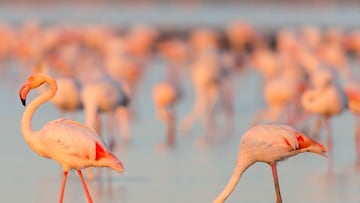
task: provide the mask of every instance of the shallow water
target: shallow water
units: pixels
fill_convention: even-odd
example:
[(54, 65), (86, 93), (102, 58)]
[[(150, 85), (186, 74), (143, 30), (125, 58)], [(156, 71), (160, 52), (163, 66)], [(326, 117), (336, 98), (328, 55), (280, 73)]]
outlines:
[[(151, 97), (151, 88), (154, 83), (161, 79), (162, 69), (157, 63), (148, 68), (139, 89), (138, 97), (135, 101), (139, 116), (132, 125), (133, 140), (129, 147), (120, 147), (115, 152), (125, 165), (126, 170), (123, 176), (105, 170), (104, 175), (108, 174), (112, 177), (102, 181), (96, 180), (88, 186), (95, 202), (108, 203), (141, 203), (145, 202), (170, 203), (207, 203), (212, 201), (223, 188), (231, 174), (235, 163), (238, 146), (242, 133), (246, 131), (257, 110), (261, 105), (259, 91), (258, 77), (253, 71), (244, 76), (234, 77), (235, 93), (235, 132), (226, 142), (208, 147), (200, 147), (197, 140), (203, 136), (201, 125), (196, 125), (188, 137), (177, 136), (177, 145), (174, 149), (161, 151), (157, 145), (163, 140), (165, 130), (163, 124), (156, 119)], [(0, 202), (19, 202), (40, 203), (57, 202), (59, 193), (62, 173), (57, 163), (38, 156), (27, 146), (20, 133), (20, 120), (24, 109), (19, 100), (18, 89), (26, 77), (13, 73), (3, 74), (0, 83), (1, 102), (0, 113), (2, 140), (0, 144), (1, 179)], [(360, 174), (354, 171), (353, 117), (350, 113), (346, 112), (332, 120), (334, 136), (334, 173), (332, 177), (327, 176), (327, 159), (313, 154), (302, 154), (280, 163), (278, 168), (280, 185), (284, 202), (301, 203), (356, 203), (360, 201)], [(227, 202), (251, 202), (266, 203), (275, 201), (275, 196), (271, 171), (267, 164), (257, 163), (246, 172)], [(69, 203), (87, 202), (86, 201), (77, 173), (71, 173), (66, 188), (64, 202)], [(50, 104), (46, 104), (38, 110), (34, 118), (34, 128), (38, 128), (47, 121), (57, 118), (59, 112)], [(179, 120), (191, 109), (193, 94), (189, 81), (185, 81), (186, 96), (178, 106)], [(360, 14), (350, 9), (348, 13), (340, 19), (333, 16), (339, 22), (350, 24), (360, 23), (347, 19)], [(9, 20), (14, 22), (21, 18), (1, 7), (1, 13)], [(50, 14), (43, 11), (36, 16), (49, 15), (53, 19), (59, 18), (68, 19), (57, 12)], [(316, 17), (317, 22), (329, 22), (326, 16)], [(304, 13), (287, 19), (289, 23), (293, 19), (300, 19)], [(271, 18), (274, 26), (285, 22)], [(79, 121), (84, 122), (81, 111), (77, 116)], [(103, 18), (113, 19), (111, 13)], [(229, 18), (219, 18), (221, 23)], [(175, 15), (172, 20), (181, 19)], [(154, 18), (149, 19), (158, 19), (158, 16), (153, 14)], [(26, 11), (20, 14), (26, 17)]]

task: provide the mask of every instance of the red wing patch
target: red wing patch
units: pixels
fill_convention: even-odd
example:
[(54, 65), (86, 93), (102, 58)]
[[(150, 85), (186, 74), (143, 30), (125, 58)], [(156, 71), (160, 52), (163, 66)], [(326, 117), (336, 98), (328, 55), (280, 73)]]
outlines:
[(96, 143), (96, 155), (95, 160), (99, 160), (105, 157), (106, 157), (107, 153), (103, 147), (97, 142)]
[(308, 140), (305, 140), (302, 134), (298, 132), (296, 132), (296, 137), (298, 141), (299, 145), (300, 150), (301, 149), (309, 147), (312, 143), (311, 141), (307, 139)]

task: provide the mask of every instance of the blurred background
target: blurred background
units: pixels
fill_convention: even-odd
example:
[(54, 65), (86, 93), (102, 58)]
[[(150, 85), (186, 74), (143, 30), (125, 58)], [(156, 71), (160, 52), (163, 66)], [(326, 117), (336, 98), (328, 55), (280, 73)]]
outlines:
[[(286, 0), (202, 1), (198, 0), (150, 1), (80, 0), (48, 1), (2, 0), (0, 4), (0, 115), (2, 138), (0, 145), (0, 202), (28, 202), (45, 203), (58, 201), (62, 173), (58, 164), (40, 157), (29, 148), (21, 135), (20, 122), (24, 109), (19, 100), (18, 90), (29, 75), (40, 72), (48, 73), (58, 81), (58, 101), (53, 100), (40, 107), (33, 118), (33, 128), (38, 129), (48, 121), (62, 117), (85, 123), (99, 131), (105, 141), (126, 167), (124, 176), (108, 170), (94, 177), (87, 177), (94, 202), (112, 203), (171, 202), (211, 202), (225, 186), (234, 168), (240, 140), (244, 132), (255, 124), (270, 122), (289, 123), (328, 146), (327, 132), (321, 119), (327, 115), (330, 119), (333, 142), (329, 159), (305, 153), (280, 163), (278, 168), (280, 185), (284, 202), (301, 203), (357, 203), (360, 199), (360, 153), (358, 108), (352, 107), (359, 103), (360, 23), (360, 0)], [(275, 195), (270, 168), (265, 164), (257, 163), (246, 172), (227, 202), (275, 202)], [(120, 105), (109, 111), (98, 108), (102, 127), (90, 122), (84, 110), (88, 108), (83, 97), (87, 85), (95, 85), (99, 81), (114, 84), (122, 104), (130, 102), (128, 106)], [(326, 99), (322, 107), (341, 102), (340, 110), (331, 114), (307, 108), (301, 102), (306, 91), (321, 89), (325, 87), (335, 87), (343, 97)], [(66, 188), (64, 202), (86, 202), (77, 173), (71, 173)], [(89, 90), (87, 100), (94, 100), (102, 91)], [(44, 91), (40, 90), (30, 93), (29, 102)], [(74, 98), (77, 103), (70, 107), (64, 104)]]

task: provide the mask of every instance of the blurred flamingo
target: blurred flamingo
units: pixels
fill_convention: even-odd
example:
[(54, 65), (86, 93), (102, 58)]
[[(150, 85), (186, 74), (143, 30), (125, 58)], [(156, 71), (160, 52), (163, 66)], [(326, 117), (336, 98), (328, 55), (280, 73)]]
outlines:
[(74, 169), (78, 171), (87, 199), (89, 203), (93, 202), (83, 177), (81, 169), (89, 167), (108, 167), (122, 174), (124, 169), (122, 164), (116, 156), (110, 152), (99, 135), (92, 129), (82, 124), (72, 120), (60, 119), (52, 121), (43, 126), (39, 131), (33, 131), (31, 127), (32, 118), (34, 113), (39, 106), (55, 96), (57, 89), (56, 81), (50, 76), (42, 74), (32, 74), (27, 80), (21, 88), (19, 94), (24, 106), (26, 103), (26, 98), (30, 90), (38, 87), (45, 83), (49, 85), (48, 91), (37, 97), (28, 105), (23, 114), (21, 125), (21, 129), (24, 139), (35, 152), (41, 156), (55, 160), (60, 164), (64, 171), (60, 195), (59, 202), (62, 203), (67, 175), (69, 170)]
[[(78, 81), (75, 77), (69, 76), (58, 76), (54, 77), (58, 85), (57, 91), (54, 97), (50, 99), (50, 102), (54, 104), (60, 111), (60, 117), (63, 117), (65, 113), (69, 112), (73, 115), (76, 111), (81, 109), (83, 108), (82, 103), (80, 97), (81, 86), (80, 81)], [(34, 68), (33, 72), (36, 73), (42, 73), (49, 74), (50, 71), (48, 66), (44, 63), (43, 62), (39, 62)], [(46, 91), (46, 87), (41, 86), (40, 89), (42, 92)]]
[(155, 85), (152, 96), (156, 109), (156, 114), (159, 119), (167, 124), (166, 143), (165, 141), (166, 146), (167, 146), (171, 147), (175, 145), (176, 119), (175, 110), (175, 106), (179, 98), (180, 94), (178, 87), (173, 83), (165, 81), (166, 82), (161, 82)]
[(265, 125), (260, 125), (252, 127), (245, 133), (241, 139), (236, 166), (230, 180), (223, 191), (217, 197), (212, 203), (223, 203), (233, 191), (243, 173), (252, 165), (257, 162), (264, 162), (270, 165), (272, 171), (276, 194), (276, 203), (281, 203), (282, 201), (278, 179), (277, 168), (277, 162), (278, 162), (303, 152), (313, 152), (325, 156), (326, 148), (319, 143), (306, 136), (291, 126), (288, 125), (269, 124)]
[[(10, 61), (12, 55), (16, 44), (16, 33), (14, 29), (8, 25), (6, 24), (0, 23), (0, 35), (2, 39), (0, 42), (0, 69), (1, 73), (3, 73), (2, 71), (5, 69)], [(5, 74), (1, 74), (4, 75), (6, 75)]]
[(212, 50), (209, 50), (204, 53), (198, 56), (192, 67), (191, 72), (191, 77), (195, 91), (195, 99), (194, 104), (191, 111), (185, 116), (180, 125), (181, 131), (186, 135), (190, 130), (195, 121), (201, 117), (205, 118), (205, 127), (209, 141), (212, 139), (215, 131), (214, 114), (216, 103), (218, 99), (219, 93), (220, 78), (219, 69), (219, 62), (218, 57), (216, 51)]
[[(117, 117), (122, 138), (125, 143), (130, 142), (130, 133), (128, 121), (128, 114), (126, 109), (129, 102), (129, 99), (122, 88), (121, 84), (116, 81), (110, 79), (105, 77), (100, 79), (84, 83), (81, 92), (81, 100), (84, 107), (86, 124), (90, 127), (95, 129), (99, 134), (101, 131), (101, 126), (99, 122), (100, 117), (100, 113), (108, 113), (113, 114), (117, 114)], [(113, 136), (111, 136), (109, 145), (113, 147), (115, 140)], [(108, 129), (111, 131), (113, 129)]]
[(345, 86), (345, 91), (348, 98), (348, 107), (350, 111), (354, 114), (355, 126), (355, 140), (354, 138), (355, 146), (355, 166), (357, 170), (360, 170), (360, 88), (359, 84), (351, 83)]
[(347, 98), (345, 93), (341, 85), (337, 83), (336, 78), (331, 70), (326, 68), (321, 68), (312, 74), (312, 80), (313, 88), (309, 88), (302, 94), (301, 99), (301, 103), (304, 109), (309, 112), (321, 115), (323, 119), (324, 125), (327, 131), (327, 147), (329, 150), (329, 174), (333, 173), (332, 172), (332, 140), (331, 129), (329, 121), (330, 118), (343, 112), (347, 106)]

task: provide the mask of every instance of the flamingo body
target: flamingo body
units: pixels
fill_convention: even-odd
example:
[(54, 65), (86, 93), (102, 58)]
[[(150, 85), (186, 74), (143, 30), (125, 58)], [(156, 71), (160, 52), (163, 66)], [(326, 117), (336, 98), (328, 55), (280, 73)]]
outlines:
[(330, 116), (332, 115), (336, 115), (342, 112), (346, 106), (347, 104), (346, 97), (343, 91), (338, 88), (334, 86), (330, 86), (330, 87), (323, 89), (318, 89), (308, 90), (303, 93), (301, 100), (304, 109), (310, 112), (317, 113)]
[(178, 91), (176, 87), (174, 87), (176, 86), (166, 82), (163, 82), (158, 84), (154, 87), (153, 94), (153, 99), (156, 106), (163, 107), (174, 104), (177, 100), (178, 95)]
[(74, 111), (79, 109), (82, 108), (82, 105), (80, 97), (80, 86), (79, 82), (72, 78), (68, 77), (60, 77), (56, 79), (56, 80), (59, 85), (58, 91), (55, 95), (50, 101), (56, 105), (60, 110), (65, 111)]
[(123, 169), (122, 165), (119, 161), (111, 162), (114, 161), (114, 157), (95, 131), (80, 123), (71, 120), (63, 119), (57, 119), (46, 124), (41, 130), (36, 133), (37, 142), (30, 143), (34, 151), (45, 158), (50, 158), (58, 162), (62, 167), (64, 171), (68, 171), (71, 169), (80, 169), (92, 166), (99, 167), (107, 166), (122, 174)]

